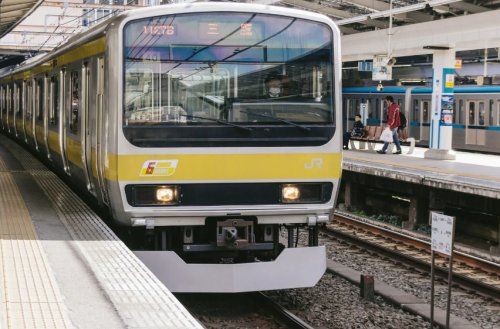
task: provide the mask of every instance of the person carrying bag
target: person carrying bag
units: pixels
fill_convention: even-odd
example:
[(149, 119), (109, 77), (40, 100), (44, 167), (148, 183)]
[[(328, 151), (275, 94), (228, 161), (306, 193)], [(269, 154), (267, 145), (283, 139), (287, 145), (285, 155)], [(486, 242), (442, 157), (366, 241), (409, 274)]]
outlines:
[[(392, 141), (396, 144), (397, 151), (392, 154), (402, 154), (401, 147), (399, 142), (398, 133), (398, 128), (401, 124), (400, 117), (400, 110), (398, 104), (394, 103), (394, 100), (392, 96), (387, 96), (385, 100), (388, 107), (388, 116), (387, 125), (381, 135), (380, 140), (384, 141), (384, 145), (382, 149), (376, 152), (380, 154), (385, 154), (390, 142)], [(388, 137), (388, 134), (391, 134), (391, 137)]]

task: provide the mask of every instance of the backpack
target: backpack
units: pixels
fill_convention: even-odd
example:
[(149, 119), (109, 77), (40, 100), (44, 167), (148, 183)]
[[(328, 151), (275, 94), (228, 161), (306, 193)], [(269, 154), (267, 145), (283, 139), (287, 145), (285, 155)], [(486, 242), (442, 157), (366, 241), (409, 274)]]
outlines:
[(400, 112), (400, 126), (398, 127), (405, 128), (407, 125), (407, 121), (406, 117), (403, 112)]

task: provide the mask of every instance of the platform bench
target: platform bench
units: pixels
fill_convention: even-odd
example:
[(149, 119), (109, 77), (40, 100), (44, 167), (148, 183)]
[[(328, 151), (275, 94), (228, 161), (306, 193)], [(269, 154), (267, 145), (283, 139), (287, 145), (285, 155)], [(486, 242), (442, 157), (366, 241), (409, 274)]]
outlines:
[[(362, 137), (351, 137), (350, 142), (351, 149), (357, 149), (356, 144), (355, 146), (354, 141), (359, 141), (359, 149), (366, 149), (366, 145), (370, 151), (374, 151), (375, 144), (380, 143), (384, 143), (379, 139), (384, 129), (384, 126), (364, 126), (364, 133)], [(408, 137), (407, 128), (405, 128), (402, 133), (398, 132), (398, 135), (401, 145), (409, 146), (408, 154), (412, 154), (414, 150), (415, 146), (415, 139), (411, 137)], [(394, 147), (394, 143), (390, 143), (388, 150), (388, 152), (392, 152)]]

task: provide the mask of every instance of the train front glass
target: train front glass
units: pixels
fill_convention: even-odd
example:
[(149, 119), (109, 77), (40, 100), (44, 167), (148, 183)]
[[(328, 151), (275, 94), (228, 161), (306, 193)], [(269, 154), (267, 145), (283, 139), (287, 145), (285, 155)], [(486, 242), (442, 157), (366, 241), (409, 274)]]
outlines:
[(198, 13), (161, 16), (129, 22), (124, 29), (124, 103), (123, 128), (125, 136), (131, 144), (141, 147), (299, 146), (317, 146), (325, 144), (333, 137), (335, 126), (334, 105), (333, 44), (331, 28), (322, 23), (290, 17), (250, 13)]

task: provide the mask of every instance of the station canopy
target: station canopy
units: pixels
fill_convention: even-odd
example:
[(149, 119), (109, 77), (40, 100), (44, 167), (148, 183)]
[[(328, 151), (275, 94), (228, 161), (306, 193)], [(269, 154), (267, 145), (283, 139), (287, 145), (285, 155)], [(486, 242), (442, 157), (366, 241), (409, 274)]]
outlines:
[[(325, 14), (331, 17), (339, 26), (343, 34), (350, 34), (388, 28), (389, 24), (391, 0), (315, 0), (311, 1), (305, 0), (287, 0), (275, 1), (271, 0), (266, 3), (271, 3), (291, 7), (304, 9)], [(472, 1), (442, 0), (432, 0), (428, 1), (420, 0), (392, 0), (393, 26), (399, 26), (409, 24), (419, 23), (484, 12), (500, 8), (500, 0), (478, 0)]]

